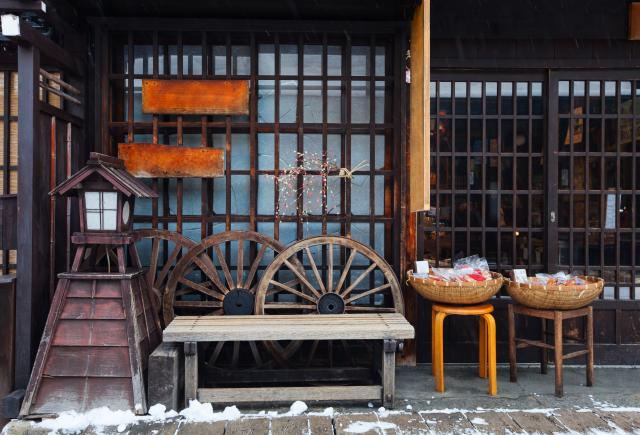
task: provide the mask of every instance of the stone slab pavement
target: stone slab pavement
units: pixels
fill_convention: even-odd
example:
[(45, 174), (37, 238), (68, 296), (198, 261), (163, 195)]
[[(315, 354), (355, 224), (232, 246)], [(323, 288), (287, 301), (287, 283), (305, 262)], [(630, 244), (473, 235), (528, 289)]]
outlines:
[[(158, 422), (147, 421), (123, 426), (88, 427), (82, 432), (88, 434), (151, 434), (155, 435), (254, 434), (275, 435), (314, 434), (442, 434), (481, 433), (491, 434), (620, 433), (640, 434), (640, 368), (597, 368), (594, 387), (584, 386), (584, 367), (565, 367), (565, 396), (559, 399), (554, 396), (553, 371), (541, 376), (536, 368), (520, 368), (519, 383), (508, 383), (508, 368), (499, 367), (499, 393), (495, 398), (486, 395), (486, 380), (477, 378), (474, 367), (447, 366), (445, 370), (445, 393), (435, 393), (429, 366), (398, 369), (396, 409), (390, 411), (380, 408), (375, 404), (334, 407), (333, 411), (325, 410), (324, 406), (312, 406), (306, 414), (282, 416), (289, 408), (270, 408), (272, 416), (259, 409), (241, 409), (243, 415), (232, 421), (202, 422), (188, 421), (180, 417)], [(15, 421), (6, 426), (2, 434), (11, 435), (34, 434), (40, 435), (49, 434), (48, 430), (29, 422)]]

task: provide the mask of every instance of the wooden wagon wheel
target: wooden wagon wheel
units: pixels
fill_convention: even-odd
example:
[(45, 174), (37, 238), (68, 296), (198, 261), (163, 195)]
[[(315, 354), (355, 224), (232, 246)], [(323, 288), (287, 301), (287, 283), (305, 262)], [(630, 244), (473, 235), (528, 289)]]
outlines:
[[(140, 229), (135, 232), (141, 240), (152, 240), (149, 262), (149, 267), (146, 274), (147, 281), (153, 292), (156, 298), (156, 305), (160, 310), (167, 282), (174, 267), (179, 259), (180, 255), (195, 245), (194, 241), (179, 233), (171, 231), (158, 229)], [(161, 259), (162, 252), (166, 247), (166, 260)]]
[[(285, 314), (290, 313), (313, 314), (371, 313), (384, 312), (404, 312), (403, 300), (399, 283), (394, 272), (387, 262), (372, 249), (350, 238), (331, 236), (321, 236), (303, 240), (293, 244), (280, 254), (265, 271), (256, 293), (256, 314)], [(332, 365), (335, 353), (342, 351), (348, 361), (354, 366), (356, 358), (351, 351), (352, 344), (342, 341), (337, 343), (327, 342), (327, 353)], [(320, 342), (315, 341), (305, 344), (308, 354), (303, 356), (305, 365), (310, 365), (318, 350)], [(295, 265), (299, 260), (304, 266), (302, 272)], [(369, 348), (369, 342), (359, 343)], [(336, 264), (343, 265), (340, 271)], [(295, 281), (289, 280), (293, 276)]]
[[(275, 240), (257, 232), (247, 231), (228, 231), (210, 236), (192, 247), (177, 264), (169, 279), (163, 301), (163, 317), (167, 324), (177, 315), (193, 314), (208, 315), (254, 315), (255, 292), (263, 270), (285, 247)], [(237, 368), (262, 366), (275, 359), (284, 363), (288, 356), (295, 351), (297, 343), (289, 342), (285, 344), (277, 343), (266, 351), (262, 343), (251, 342), (245, 343), (236, 342), (226, 344), (221, 342), (213, 345), (205, 353), (205, 359), (209, 367)]]

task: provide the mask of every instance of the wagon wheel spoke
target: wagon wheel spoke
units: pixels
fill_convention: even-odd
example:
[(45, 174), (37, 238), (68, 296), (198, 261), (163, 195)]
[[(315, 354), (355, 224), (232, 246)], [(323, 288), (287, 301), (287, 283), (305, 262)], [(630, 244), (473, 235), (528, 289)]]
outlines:
[(340, 292), (348, 274), (352, 263), (355, 258), (358, 251), (356, 249), (352, 249), (348, 259), (344, 267), (338, 282), (335, 289), (335, 293), (341, 294)]
[[(266, 256), (273, 254), (273, 258), (286, 249), (280, 243), (259, 233), (248, 231), (227, 231), (207, 237), (197, 244), (193, 244), (179, 259), (169, 275), (163, 307), (164, 321), (169, 321), (176, 315), (204, 314), (213, 315), (250, 315), (255, 313), (255, 296), (262, 273), (261, 264)], [(208, 369), (215, 370), (241, 370), (261, 366), (270, 366), (277, 362), (283, 365), (299, 346), (301, 342), (288, 341), (272, 347), (263, 342), (252, 342), (244, 344), (236, 342), (219, 343), (209, 348), (205, 357)], [(184, 295), (189, 292), (200, 295), (207, 300), (197, 301), (189, 301)], [(291, 282), (284, 283), (285, 287), (278, 290), (284, 292), (288, 287), (297, 292), (298, 278)], [(308, 295), (310, 300), (301, 299), (308, 302), (303, 311), (315, 309), (314, 298)], [(297, 260), (293, 260), (289, 263), (294, 271), (302, 270)], [(235, 263), (230, 263), (229, 258), (233, 258)]]
[(149, 269), (147, 273), (147, 281), (150, 286), (155, 289), (155, 279), (157, 270), (159, 253), (160, 242), (160, 238), (154, 238), (152, 244)]
[(202, 271), (209, 280), (219, 289), (221, 293), (225, 294), (229, 292), (229, 289), (223, 284), (218, 275), (216, 267), (211, 262), (209, 258), (203, 254), (194, 259), (194, 263), (199, 266)]
[(175, 306), (179, 307), (190, 308), (218, 308), (222, 307), (222, 303), (219, 301), (189, 301), (179, 300), (174, 302)]
[(236, 286), (239, 288), (243, 288), (243, 279), (244, 271), (243, 267), (244, 257), (244, 240), (240, 239), (237, 244), (237, 253), (236, 276)]
[(314, 275), (319, 285), (321, 292), (322, 293), (326, 293), (325, 285), (324, 284), (317, 267), (311, 251), (310, 251), (309, 247), (305, 247), (305, 253), (306, 253), (310, 263)]
[(288, 260), (284, 259), (284, 263), (291, 272), (293, 272), (300, 281), (303, 284), (318, 298), (322, 297), (320, 294), (306, 278), (302, 272)]
[(217, 342), (213, 351), (208, 361), (209, 365), (214, 366), (215, 366), (217, 361), (219, 357), (225, 342)]
[(383, 291), (391, 287), (391, 283), (387, 283), (373, 289), (360, 293), (350, 297), (350, 298), (345, 300), (345, 303), (348, 304), (367, 296)]
[(270, 283), (282, 290), (286, 291), (287, 292), (298, 296), (311, 302), (315, 304), (317, 300), (317, 299), (310, 296), (302, 292), (296, 290), (291, 287), (273, 280)]
[(168, 275), (172, 267), (178, 256), (182, 250), (182, 246), (176, 245), (177, 246), (173, 249), (161, 271), (156, 281), (157, 282), (164, 282)]
[[(255, 276), (266, 251), (268, 246), (267, 244), (262, 244), (262, 245), (255, 258), (251, 266), (245, 282), (245, 286), (249, 287), (254, 280)], [(256, 287), (254, 286), (252, 289)]]
[(327, 283), (326, 287), (328, 293), (333, 291), (333, 244), (328, 242), (327, 255), (328, 256), (327, 263)]
[(367, 269), (352, 282), (350, 286), (346, 288), (344, 292), (340, 295), (344, 298), (348, 296), (358, 284), (368, 276), (370, 272), (374, 270), (377, 266), (377, 264), (376, 263), (372, 263)]
[(219, 300), (222, 301), (224, 300), (224, 295), (213, 290), (201, 284), (196, 283), (184, 277), (180, 277), (179, 282), (194, 290), (198, 292)]
[(222, 269), (229, 288), (231, 289), (235, 288), (232, 276), (229, 268), (222, 252), (219, 245), (216, 245), (213, 247)]

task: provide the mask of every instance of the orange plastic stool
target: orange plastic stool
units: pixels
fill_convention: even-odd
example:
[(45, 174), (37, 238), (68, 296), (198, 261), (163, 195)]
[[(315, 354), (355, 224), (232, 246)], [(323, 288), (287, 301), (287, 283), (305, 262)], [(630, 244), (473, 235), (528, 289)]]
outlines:
[(432, 304), (432, 371), (436, 381), (436, 391), (444, 393), (444, 364), (443, 331), (444, 319), (449, 315), (471, 315), (480, 316), (479, 343), (479, 377), (484, 378), (489, 378), (488, 394), (497, 395), (496, 341), (496, 327), (494, 318), (491, 313), (495, 310), (491, 304), (466, 306), (455, 306)]

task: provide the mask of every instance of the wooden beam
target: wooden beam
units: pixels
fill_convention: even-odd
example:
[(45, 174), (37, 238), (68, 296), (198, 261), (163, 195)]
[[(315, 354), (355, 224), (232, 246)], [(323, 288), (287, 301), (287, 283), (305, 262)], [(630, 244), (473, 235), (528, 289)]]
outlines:
[(17, 262), (20, 266), (17, 271), (16, 314), (16, 349), (15, 388), (25, 388), (28, 382), (31, 368), (45, 322), (49, 299), (48, 291), (49, 283), (49, 253), (47, 248), (49, 241), (49, 200), (47, 195), (49, 180), (48, 149), (41, 148), (41, 135), (39, 91), (40, 59), (38, 48), (29, 44), (19, 44), (18, 49), (18, 77), (20, 85), (20, 96), (18, 104), (18, 139), (20, 146), (20, 155), (18, 171), (18, 207)]
[(409, 170), (410, 184), (410, 212), (429, 210), (429, 177), (430, 165), (429, 144), (430, 100), (429, 85), (430, 80), (429, 69), (430, 47), (429, 16), (430, 5), (428, 0), (424, 0), (415, 10), (411, 25), (411, 43), (410, 47), (411, 61), (410, 110), (410, 166)]
[(14, 41), (20, 45), (31, 45), (39, 49), (47, 64), (61, 68), (68, 72), (79, 76), (83, 76), (84, 68), (82, 61), (76, 58), (67, 51), (51, 40), (42, 35), (29, 24), (15, 15), (9, 14), (5, 14), (1, 16), (2, 26), (2, 34), (10, 40)]
[(159, 114), (169, 114), (236, 115), (249, 114), (249, 82), (244, 80), (142, 80), (142, 109), (144, 113)]
[(0, 0), (0, 11), (3, 13), (11, 12), (20, 14), (18, 13), (28, 12), (35, 13), (42, 16), (47, 12), (47, 8), (46, 4), (42, 1), (38, 0)]
[(224, 176), (224, 150), (217, 148), (195, 147), (181, 147), (144, 143), (121, 143), (118, 147), (118, 155), (125, 163), (126, 169), (136, 177), (149, 178), (194, 177), (201, 178)]
[(361, 401), (382, 401), (382, 388), (378, 385), (348, 386), (279, 387), (245, 388), (198, 388), (197, 397), (201, 402), (224, 403), (257, 403), (261, 402), (276, 403), (290, 403), (296, 400), (301, 400), (307, 402)]

